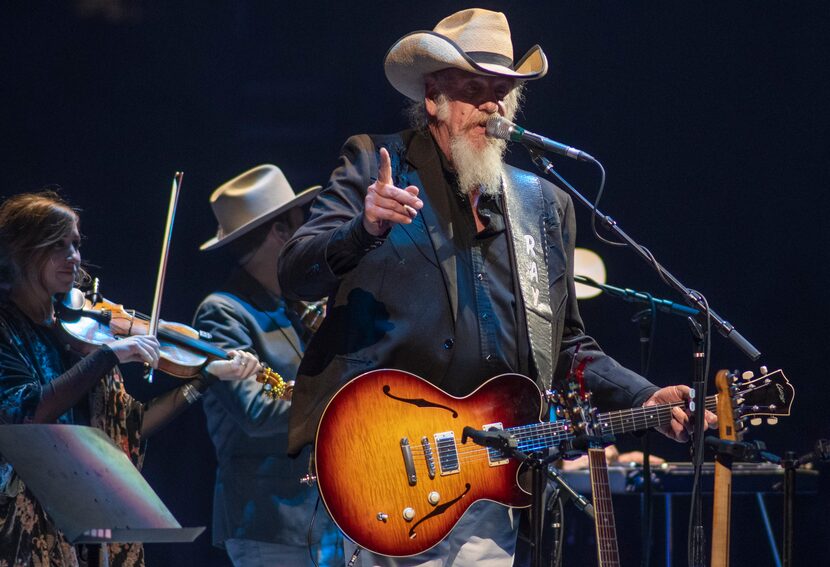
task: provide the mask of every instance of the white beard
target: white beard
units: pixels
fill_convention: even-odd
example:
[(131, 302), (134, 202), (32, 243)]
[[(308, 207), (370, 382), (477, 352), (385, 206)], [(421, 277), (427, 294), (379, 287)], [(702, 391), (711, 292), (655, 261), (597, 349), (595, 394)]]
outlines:
[[(465, 196), (477, 189), (484, 195), (500, 195), (502, 190), (503, 158), (507, 148), (507, 141), (490, 137), (484, 139), (484, 147), (480, 149), (474, 146), (464, 135), (453, 135), (450, 139), (451, 160), (456, 172), (459, 189)], [(446, 122), (449, 117), (449, 101), (444, 94), (437, 96), (436, 118), (440, 121)], [(515, 113), (515, 108), (508, 108), (509, 120)]]
[(505, 140), (486, 138), (484, 147), (480, 149), (473, 146), (465, 136), (453, 136), (450, 141), (452, 160), (457, 175), (459, 190), (466, 195), (479, 188), (481, 195), (501, 195), (502, 188), (503, 158), (507, 145)]

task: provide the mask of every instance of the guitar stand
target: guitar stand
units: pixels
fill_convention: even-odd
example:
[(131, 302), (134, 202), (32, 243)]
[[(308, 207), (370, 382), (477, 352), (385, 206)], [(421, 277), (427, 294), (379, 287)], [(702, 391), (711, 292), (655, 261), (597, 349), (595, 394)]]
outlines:
[(795, 457), (795, 453), (791, 451), (786, 452), (783, 460), (779, 459), (781, 465), (784, 469), (784, 513), (783, 546), (782, 558), (784, 567), (792, 567), (794, 505), (796, 470), (802, 466), (816, 461), (825, 462), (830, 462), (830, 440), (822, 439), (816, 442), (813, 451), (798, 458)]
[(830, 440), (823, 439), (816, 442), (813, 451), (797, 458), (795, 452), (788, 450), (783, 458), (766, 451), (765, 445), (762, 441), (742, 442), (723, 440), (712, 437), (706, 437), (706, 444), (715, 448), (719, 454), (729, 455), (738, 460), (750, 462), (767, 462), (781, 466), (784, 470), (784, 511), (783, 530), (782, 563), (783, 567), (792, 567), (794, 506), (796, 470), (805, 464), (818, 461), (825, 462), (830, 462)]

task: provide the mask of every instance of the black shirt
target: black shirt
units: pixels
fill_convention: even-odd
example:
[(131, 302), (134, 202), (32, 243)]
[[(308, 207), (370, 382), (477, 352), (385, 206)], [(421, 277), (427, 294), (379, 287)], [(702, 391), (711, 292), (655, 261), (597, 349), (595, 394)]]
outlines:
[(436, 144), (444, 173), (442, 186), (425, 188), (428, 192), (444, 191), (450, 194), (449, 210), (436, 210), (437, 214), (448, 216), (453, 227), (452, 242), (456, 258), (458, 311), (455, 315), (456, 322), (453, 355), (442, 385), (452, 395), (466, 395), (487, 379), (500, 374), (514, 372), (528, 374), (529, 345), (523, 325), (524, 318), (517, 312), (516, 285), (514, 274), (512, 248), (504, 217), (503, 197), (499, 196), (480, 195), (477, 205), (479, 217), (485, 227), (479, 234), (473, 215), (470, 198), (459, 191), (456, 175), (446, 158)]

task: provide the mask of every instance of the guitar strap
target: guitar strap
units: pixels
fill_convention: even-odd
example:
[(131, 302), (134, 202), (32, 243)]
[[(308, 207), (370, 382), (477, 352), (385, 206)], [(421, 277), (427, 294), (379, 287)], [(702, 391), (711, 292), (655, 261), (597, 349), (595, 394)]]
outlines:
[(553, 372), (552, 310), (549, 292), (547, 246), (544, 227), (544, 216), (546, 209), (540, 179), (535, 175), (512, 167), (505, 169), (503, 177), (504, 200), (506, 204), (506, 224), (513, 243), (515, 265), (524, 307), (532, 360), (538, 373), (538, 381), (547, 387), (551, 387)]

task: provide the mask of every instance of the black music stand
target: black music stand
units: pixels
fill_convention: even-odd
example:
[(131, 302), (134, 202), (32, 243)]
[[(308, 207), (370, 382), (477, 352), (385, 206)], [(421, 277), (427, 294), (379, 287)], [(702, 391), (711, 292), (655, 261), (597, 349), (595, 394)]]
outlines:
[(206, 528), (202, 527), (183, 528), (173, 516), (122, 450), (100, 429), (77, 425), (27, 424), (0, 426), (0, 451), (69, 541), (74, 544), (85, 543), (103, 544), (108, 543), (141, 542), (148, 543), (191, 542)]

